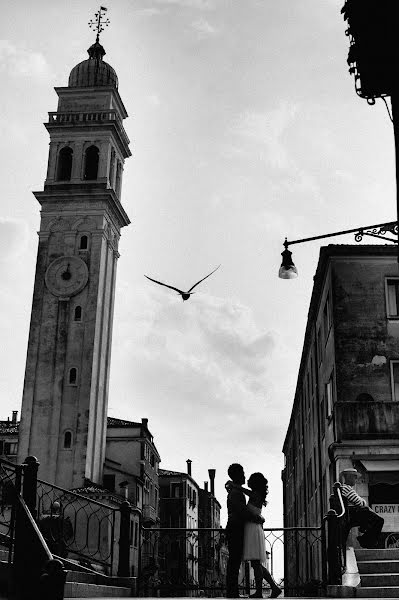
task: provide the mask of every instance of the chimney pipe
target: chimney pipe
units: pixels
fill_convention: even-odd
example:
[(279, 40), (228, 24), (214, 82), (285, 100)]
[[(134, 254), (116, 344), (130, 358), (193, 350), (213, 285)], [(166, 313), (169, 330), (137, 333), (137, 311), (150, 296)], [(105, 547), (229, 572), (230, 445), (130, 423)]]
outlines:
[(210, 482), (210, 491), (213, 496), (215, 495), (215, 489), (214, 485), (216, 469), (208, 469), (208, 471)]
[(204, 482), (204, 489), (207, 493), (208, 491), (208, 482), (206, 482), (208, 481)]
[(148, 418), (142, 418), (141, 421), (142, 421), (142, 425), (147, 428), (148, 428)]
[(18, 411), (12, 411), (12, 423), (15, 424), (17, 423), (17, 419)]
[(191, 467), (192, 461), (189, 459), (188, 458), (186, 462), (187, 464), (187, 473), (190, 477), (191, 475)]

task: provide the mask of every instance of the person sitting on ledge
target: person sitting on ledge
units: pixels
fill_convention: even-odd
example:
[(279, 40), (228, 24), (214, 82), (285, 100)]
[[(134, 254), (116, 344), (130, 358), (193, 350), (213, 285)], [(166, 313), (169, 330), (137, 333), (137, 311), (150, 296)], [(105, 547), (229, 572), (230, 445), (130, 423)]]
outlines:
[(352, 527), (359, 527), (360, 534), (357, 539), (361, 547), (366, 548), (372, 548), (376, 547), (377, 541), (384, 524), (384, 519), (367, 506), (366, 501), (357, 494), (353, 487), (358, 477), (358, 473), (356, 469), (352, 468), (347, 468), (340, 473), (341, 491), (343, 497), (347, 501), (349, 517), (347, 526), (346, 537)]

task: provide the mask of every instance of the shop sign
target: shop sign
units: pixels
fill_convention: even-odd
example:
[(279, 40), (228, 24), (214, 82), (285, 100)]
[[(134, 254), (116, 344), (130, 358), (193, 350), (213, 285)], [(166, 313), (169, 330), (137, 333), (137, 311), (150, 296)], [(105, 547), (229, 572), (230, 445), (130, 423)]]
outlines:
[(371, 508), (384, 519), (384, 526), (382, 530), (384, 532), (399, 532), (399, 504), (389, 503), (382, 503), (380, 504), (375, 504), (371, 505)]

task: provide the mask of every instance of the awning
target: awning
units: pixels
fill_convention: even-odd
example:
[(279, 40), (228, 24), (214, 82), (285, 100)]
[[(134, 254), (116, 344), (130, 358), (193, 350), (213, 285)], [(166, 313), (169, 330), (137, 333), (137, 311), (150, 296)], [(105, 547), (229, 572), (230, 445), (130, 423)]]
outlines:
[(380, 472), (395, 471), (399, 471), (399, 460), (380, 459), (382, 460), (362, 460), (360, 461), (365, 468), (369, 472)]

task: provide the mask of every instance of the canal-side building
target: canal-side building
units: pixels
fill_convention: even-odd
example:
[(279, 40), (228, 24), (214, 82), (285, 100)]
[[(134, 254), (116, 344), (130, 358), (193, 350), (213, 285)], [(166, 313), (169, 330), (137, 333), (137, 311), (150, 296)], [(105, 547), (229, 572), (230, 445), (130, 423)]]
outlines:
[(199, 537), (198, 544), (199, 565), (198, 569), (199, 573), (199, 586), (204, 592), (212, 588), (216, 593), (221, 592), (225, 585), (226, 571), (228, 555), (227, 543), (224, 531), (221, 527), (220, 520), (221, 505), (215, 495), (215, 469), (208, 469), (209, 481), (204, 482), (204, 487), (199, 489), (199, 500), (198, 523), (199, 528), (205, 529)]
[(159, 469), (160, 503), (160, 522), (162, 528), (178, 528), (182, 530), (160, 540), (159, 549), (159, 576), (161, 581), (170, 582), (176, 586), (176, 590), (182, 590), (184, 586), (194, 589), (198, 589), (198, 533), (189, 531), (198, 528), (198, 520), (199, 486), (193, 478), (191, 472), (191, 460), (187, 459), (187, 473), (164, 469)]
[[(310, 305), (302, 354), (291, 416), (283, 447), (285, 466), (282, 474), (284, 494), (284, 526), (317, 526), (328, 509), (328, 500), (334, 483), (344, 468), (355, 467), (360, 473), (356, 491), (378, 512), (383, 512), (387, 506), (393, 507), (391, 515), (386, 521), (380, 543), (388, 547), (395, 544), (399, 533), (399, 271), (396, 246), (380, 245), (331, 245), (321, 248)], [(317, 573), (308, 572), (308, 576), (319, 578)], [(309, 555), (307, 564), (316, 563)]]

